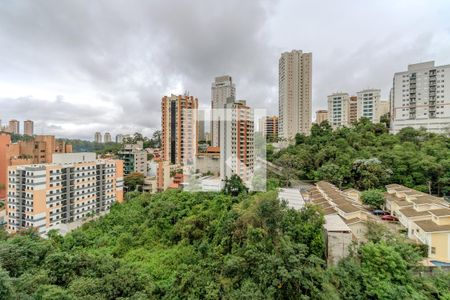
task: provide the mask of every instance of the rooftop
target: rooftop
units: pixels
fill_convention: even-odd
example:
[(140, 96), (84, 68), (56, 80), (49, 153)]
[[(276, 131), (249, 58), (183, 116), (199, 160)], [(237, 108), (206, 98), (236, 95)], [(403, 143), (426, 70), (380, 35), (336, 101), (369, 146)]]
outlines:
[(423, 221), (415, 221), (416, 225), (426, 232), (450, 232), (450, 224), (444, 225), (439, 225), (430, 220), (425, 220)]
[(300, 209), (304, 207), (305, 203), (305, 202), (299, 190), (298, 189), (290, 188), (281, 188), (279, 191), (278, 195), (278, 199), (282, 201), (286, 201), (289, 208)]
[(325, 222), (324, 227), (328, 232), (332, 231), (333, 232), (351, 232), (350, 228), (348, 226), (342, 219), (339, 215), (334, 214), (330, 214), (325, 216)]
[(404, 216), (409, 217), (425, 216), (429, 216), (429, 215), (428, 211), (418, 211), (416, 210), (412, 207), (406, 207), (408, 208), (403, 208), (399, 210)]
[(448, 208), (442, 208), (440, 209), (436, 209), (428, 211), (430, 213), (434, 215), (439, 217), (450, 216), (450, 209)]

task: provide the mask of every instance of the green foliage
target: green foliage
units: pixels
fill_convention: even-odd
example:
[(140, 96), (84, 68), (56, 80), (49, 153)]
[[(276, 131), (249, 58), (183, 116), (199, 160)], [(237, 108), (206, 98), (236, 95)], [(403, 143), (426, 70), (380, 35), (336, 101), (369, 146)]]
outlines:
[(381, 208), (384, 204), (385, 200), (384, 199), (384, 195), (383, 191), (376, 189), (372, 189), (364, 191), (361, 194), (361, 198), (362, 202), (371, 206), (375, 208)]
[(297, 135), (296, 144), (280, 151), (267, 156), (268, 160), (284, 168), (281, 180), (288, 181), (292, 179), (311, 180), (327, 180), (341, 188), (353, 187), (361, 190), (382, 188), (388, 183), (396, 183), (440, 195), (450, 195), (450, 137), (429, 133), (423, 130), (416, 130), (412, 128), (404, 128), (396, 135), (389, 134), (385, 123), (374, 124), (363, 118), (350, 128), (340, 128), (334, 131), (327, 122), (312, 125), (310, 136)]
[(403, 236), (394, 234), (386, 229), (383, 225), (376, 223), (369, 223), (368, 243), (362, 244), (347, 258), (343, 260), (335, 267), (329, 269), (329, 280), (336, 289), (341, 299), (446, 299), (445, 296), (450, 296), (449, 275), (437, 273), (429, 277), (422, 277), (419, 272), (418, 263), (424, 257), (421, 250)]
[(324, 258), (323, 217), (313, 205), (299, 211), (291, 209), (278, 201), (276, 192), (241, 194), (235, 197), (218, 193), (190, 193), (174, 190), (154, 195), (138, 194), (123, 204), (113, 206), (110, 213), (63, 236), (53, 231), (46, 240), (39, 238), (31, 231), (0, 240), (0, 299), (204, 299), (407, 299), (448, 298), (448, 275), (441, 274), (428, 278), (419, 277), (414, 270), (422, 257), (420, 251), (402, 237), (390, 233), (378, 224), (369, 227), (369, 242), (357, 248), (349, 258), (345, 259), (336, 267), (326, 268)]
[(0, 267), (0, 299), (6, 299), (4, 300), (14, 299), (14, 291), (12, 282), (7, 272)]
[(138, 188), (142, 189), (144, 182), (145, 177), (144, 174), (138, 172), (134, 172), (124, 177), (124, 183), (127, 188), (127, 191), (134, 191)]
[(108, 143), (98, 143), (84, 140), (76, 139), (58, 139), (64, 141), (67, 143), (71, 144), (73, 149), (73, 152), (95, 152), (99, 154), (102, 154), (111, 153), (115, 154), (121, 149), (122, 145), (117, 143), (112, 142)]
[[(276, 192), (272, 192), (250, 196), (246, 194), (233, 197), (217, 193), (191, 193), (170, 191), (156, 195), (142, 194), (123, 204), (114, 206), (109, 214), (89, 223), (63, 237), (53, 232), (46, 241), (31, 235), (10, 237), (0, 243), (0, 263), (6, 271), (1, 274), (1, 283), (10, 287), (11, 292), (20, 288), (21, 298), (50, 299), (85, 299), (212, 298), (243, 298), (254, 299), (255, 295), (261, 298), (289, 298), (300, 293), (311, 298), (317, 298), (325, 284), (323, 253), (324, 249), (322, 234), (323, 217), (310, 206), (299, 212), (289, 209), (278, 201)], [(14, 257), (20, 264), (10, 261)], [(7, 277), (7, 270), (12, 278)]]
[(227, 195), (237, 196), (238, 195), (242, 193), (246, 193), (248, 190), (242, 180), (238, 175), (234, 174), (229, 178), (225, 178), (225, 184), (223, 190), (223, 192)]

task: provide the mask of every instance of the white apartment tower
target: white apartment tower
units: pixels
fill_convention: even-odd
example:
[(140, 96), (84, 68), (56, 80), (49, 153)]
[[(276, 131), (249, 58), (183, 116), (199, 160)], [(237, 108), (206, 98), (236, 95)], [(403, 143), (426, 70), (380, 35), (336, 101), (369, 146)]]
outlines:
[(293, 139), (297, 133), (309, 134), (311, 126), (312, 119), (311, 115), (312, 111), (312, 53), (304, 53), (299, 50), (292, 50), (294, 51), (282, 53), (279, 62), (279, 134), (280, 138), (288, 139)]
[(339, 127), (348, 126), (350, 125), (350, 120), (349, 116), (350, 112), (350, 98), (348, 93), (334, 93), (328, 96), (328, 119), (331, 126), (335, 129)]
[(373, 123), (379, 123), (380, 119), (379, 109), (380, 105), (380, 97), (381, 91), (378, 89), (368, 89), (357, 92), (357, 120), (363, 118), (367, 118)]
[(214, 82), (212, 83), (211, 92), (211, 98), (212, 96), (211, 105), (212, 112), (211, 115), (211, 142), (212, 146), (220, 146), (220, 117), (221, 113), (217, 110), (223, 109), (229, 97), (236, 98), (236, 91), (234, 83), (232, 81), (232, 77), (228, 75), (223, 75), (225, 76), (216, 77)]
[(426, 62), (409, 65), (407, 71), (396, 73), (394, 74), (393, 83), (391, 111), (391, 129), (392, 133), (398, 133), (402, 128), (409, 127), (418, 128), (422, 127), (431, 132), (438, 133), (450, 133), (450, 65), (436, 66), (434, 61)]
[(249, 182), (252, 178), (254, 167), (254, 127), (253, 110), (247, 106), (245, 100), (236, 101), (232, 98), (228, 98), (220, 122), (220, 172), (222, 179), (229, 178), (235, 173), (245, 182)]

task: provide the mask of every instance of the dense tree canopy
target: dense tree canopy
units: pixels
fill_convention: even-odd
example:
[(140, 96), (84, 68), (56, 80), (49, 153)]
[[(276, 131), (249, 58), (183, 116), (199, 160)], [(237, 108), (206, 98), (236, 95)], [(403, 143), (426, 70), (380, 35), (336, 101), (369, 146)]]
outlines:
[(333, 268), (326, 268), (324, 257), (323, 217), (315, 207), (308, 206), (300, 211), (289, 209), (276, 199), (276, 192), (230, 196), (219, 193), (191, 193), (176, 191), (170, 191), (155, 195), (133, 193), (135, 197), (123, 204), (113, 205), (111, 213), (87, 224), (63, 237), (54, 232), (49, 233), (49, 239), (41, 239), (32, 230), (10, 237), (0, 236), (0, 299), (230, 299), (355, 299), (396, 298), (400, 296), (406, 299), (448, 298), (448, 275), (439, 275), (428, 278), (419, 277), (414, 271), (421, 254), (415, 247), (396, 237), (391, 237), (380, 230), (371, 230), (370, 242), (355, 249), (354, 254)]
[(369, 189), (371, 190), (363, 191), (361, 194), (361, 199), (364, 204), (368, 204), (374, 208), (381, 208), (384, 204), (385, 201), (383, 192), (381, 190), (373, 189)]
[(275, 163), (285, 168), (285, 177), (289, 179), (294, 178), (306, 180), (327, 180), (341, 188), (352, 187), (363, 190), (377, 188), (383, 188), (386, 183), (397, 183), (426, 192), (430, 192), (441, 195), (450, 195), (450, 137), (429, 133), (424, 130), (417, 130), (410, 128), (404, 128), (397, 135), (389, 134), (384, 123), (372, 124), (368, 119), (362, 119), (351, 128), (344, 127), (333, 131), (327, 122), (313, 125), (310, 136), (304, 136), (299, 134), (296, 138), (296, 145), (291, 146), (277, 153), (270, 152), (269, 158)]

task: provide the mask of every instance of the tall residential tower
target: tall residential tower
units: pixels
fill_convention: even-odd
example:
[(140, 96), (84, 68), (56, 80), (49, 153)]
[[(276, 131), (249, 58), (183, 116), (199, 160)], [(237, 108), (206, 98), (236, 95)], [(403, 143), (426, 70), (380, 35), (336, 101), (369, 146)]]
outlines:
[(214, 82), (212, 83), (211, 92), (212, 101), (211, 104), (212, 113), (211, 118), (211, 142), (212, 146), (220, 146), (220, 117), (221, 113), (217, 109), (224, 109), (224, 107), (227, 102), (227, 98), (231, 97), (235, 99), (236, 91), (234, 83), (232, 81), (232, 77), (228, 75), (223, 75), (225, 76), (216, 77)]
[(361, 91), (357, 93), (357, 120), (361, 119), (362, 117), (367, 118), (373, 123), (379, 123), (380, 119), (379, 107), (380, 105), (380, 95), (381, 91), (378, 89), (367, 89)]
[(297, 133), (309, 134), (311, 126), (312, 100), (312, 53), (304, 53), (299, 50), (292, 50), (294, 51), (282, 53), (279, 62), (279, 132), (280, 138), (289, 139), (293, 139)]
[(253, 111), (250, 107), (246, 105), (246, 101), (242, 100), (236, 101), (231, 97), (227, 100), (220, 124), (220, 135), (221, 139), (220, 156), (220, 172), (222, 179), (229, 178), (234, 174), (238, 175), (244, 182), (250, 181), (254, 172), (254, 119)]
[(197, 121), (198, 115), (198, 99), (187, 95), (171, 95), (170, 97), (166, 96), (162, 98), (161, 111), (162, 109), (162, 159), (168, 161), (172, 164), (183, 165), (187, 165), (194, 164), (197, 151), (197, 145), (198, 141), (197, 137), (198, 125)]
[(26, 120), (25, 122), (24, 120), (24, 135), (33, 136), (34, 132), (34, 122), (30, 120)]
[(402, 128), (409, 127), (418, 128), (423, 127), (431, 132), (438, 133), (450, 133), (450, 65), (436, 66), (434, 61), (427, 62), (409, 65), (407, 71), (396, 73), (394, 74), (392, 95), (391, 116), (391, 131), (395, 133), (399, 132)]
[(329, 122), (332, 127), (336, 128), (350, 125), (350, 120), (349, 116), (350, 110), (350, 98), (348, 93), (335, 93), (328, 96), (328, 104)]

